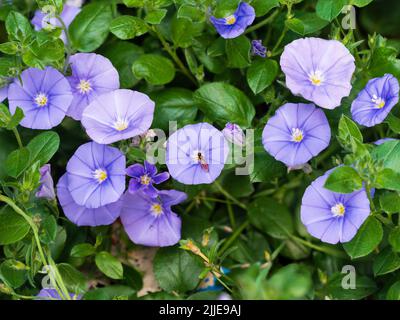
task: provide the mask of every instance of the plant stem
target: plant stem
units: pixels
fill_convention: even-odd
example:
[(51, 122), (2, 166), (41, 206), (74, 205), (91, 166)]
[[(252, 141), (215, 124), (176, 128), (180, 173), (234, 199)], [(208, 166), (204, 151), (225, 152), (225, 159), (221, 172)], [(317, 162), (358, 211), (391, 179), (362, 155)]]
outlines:
[(253, 32), (262, 27), (270, 23), (275, 19), (278, 14), (280, 10), (278, 9), (277, 9), (268, 17), (260, 22), (251, 27), (246, 30), (244, 34), (247, 34)]
[(285, 25), (284, 28), (277, 42), (271, 52), (271, 56), (275, 56), (277, 54), (277, 50), (282, 42), (288, 30), (288, 28), (285, 23)]
[(234, 214), (231, 203), (227, 203), (227, 207), (230, 220), (231, 225), (234, 230), (236, 227), (235, 217)]
[[(31, 218), (20, 208), (15, 204), (13, 200), (5, 196), (0, 194), (0, 200), (10, 206), (13, 210), (24, 218), (27, 222), (33, 231), (34, 237), (41, 261), (44, 266), (50, 266), (46, 259), (43, 248), (42, 248), (38, 232), (38, 228)], [(57, 267), (55, 265), (51, 267), (53, 267), (55, 272), (56, 272), (58, 283), (64, 294), (66, 294), (65, 299), (70, 300), (68, 292), (61, 278), (59, 275)], [(59, 296), (62, 297), (62, 295)]]
[(183, 74), (196, 86), (198, 86), (198, 82), (187, 68), (180, 59), (176, 53), (176, 51), (172, 49), (170, 45), (165, 39), (161, 33), (157, 31), (156, 27), (151, 27), (151, 29), (156, 35), (160, 41), (162, 43), (163, 47), (171, 57), (178, 66)]
[(333, 249), (326, 247), (322, 247), (311, 242), (305, 240), (299, 237), (292, 235), (291, 234), (290, 238), (295, 241), (304, 245), (312, 249), (319, 250), (317, 251), (323, 252), (332, 256), (345, 259), (348, 258), (346, 254), (341, 251), (334, 249)]
[(225, 252), (237, 238), (243, 231), (243, 230), (249, 226), (249, 221), (246, 220), (243, 224), (239, 226), (226, 242), (224, 244), (220, 250), (219, 255), (220, 255)]
[(365, 187), (368, 199), (370, 203), (370, 207), (372, 212), (375, 212), (376, 210), (375, 205), (371, 196), (371, 187), (369, 183), (370, 182), (366, 182), (366, 186)]
[(19, 148), (23, 148), (23, 144), (19, 133), (17, 128), (13, 128), (12, 130), (15, 136), (19, 146)]
[(64, 73), (66, 72), (68, 67), (70, 56), (72, 55), (73, 51), (71, 44), (71, 42), (69, 32), (67, 27), (62, 19), (59, 15), (57, 15), (57, 19), (60, 23), (65, 34), (66, 38), (66, 44), (65, 46), (67, 54), (66, 57), (64, 67)]
[(223, 195), (230, 200), (235, 204), (245, 210), (246, 210), (246, 206), (234, 197), (222, 187), (222, 185), (217, 181), (214, 182), (216, 186)]

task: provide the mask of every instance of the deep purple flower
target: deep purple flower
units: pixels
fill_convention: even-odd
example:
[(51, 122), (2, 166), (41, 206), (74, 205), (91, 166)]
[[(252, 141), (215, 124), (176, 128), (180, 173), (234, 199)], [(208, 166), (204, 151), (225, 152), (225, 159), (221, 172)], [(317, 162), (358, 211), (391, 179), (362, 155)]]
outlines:
[(101, 55), (93, 53), (78, 53), (70, 57), (69, 63), (71, 68), (72, 74), (68, 79), (70, 83), (74, 97), (70, 107), (68, 110), (67, 115), (77, 120), (81, 120), (83, 111), (90, 103), (103, 94), (118, 89), (120, 85), (118, 72), (109, 60)]
[(301, 213), (301, 220), (310, 234), (324, 242), (335, 244), (339, 242), (348, 242), (355, 236), (358, 230), (370, 214), (370, 205), (365, 188), (349, 194), (344, 194), (336, 193), (324, 188), (325, 181), (333, 170), (333, 168), (315, 180), (306, 190), (302, 200)]
[(380, 78), (375, 78), (369, 81), (364, 89), (359, 93), (357, 97), (353, 102), (351, 108), (352, 118), (359, 124), (369, 127), (382, 123), (399, 100), (399, 82), (392, 74), (386, 74)]
[(0, 103), (4, 101), (7, 97), (8, 90), (8, 86), (6, 86), (1, 88), (0, 89)]
[[(62, 300), (59, 294), (56, 289), (50, 288), (45, 288), (41, 289), (37, 296), (37, 300)], [(72, 294), (74, 293), (69, 293), (70, 296), (72, 300), (80, 300), (82, 299), (82, 295)]]
[(49, 129), (54, 127), (61, 123), (64, 118), (72, 100), (72, 95), (70, 86), (66, 78), (58, 71), (52, 67), (48, 67), (43, 70), (32, 68), (27, 69), (21, 73), (21, 81), (17, 79), (9, 85), (8, 96), (10, 112), (14, 114), (17, 107), (21, 108), (25, 115), (20, 124), (25, 127), (33, 129)]
[(294, 95), (299, 95), (323, 108), (333, 109), (340, 105), (343, 97), (347, 97), (350, 93), (352, 87), (351, 82), (352, 76), (355, 70), (354, 58), (343, 44), (335, 40), (327, 40), (316, 38), (302, 38), (294, 41), (286, 46), (280, 60), (281, 67), (286, 76), (286, 85)]
[(257, 55), (263, 58), (267, 57), (266, 56), (267, 51), (266, 47), (262, 45), (262, 40), (252, 40), (252, 53), (253, 55)]
[(227, 123), (225, 127), (222, 131), (222, 132), (227, 140), (231, 143), (241, 146), (243, 146), (245, 141), (245, 136), (243, 130), (237, 124), (231, 123)]
[(220, 174), (228, 157), (229, 149), (228, 144), (222, 133), (211, 125), (207, 123), (197, 123), (199, 124), (188, 125), (178, 130), (170, 136), (167, 142), (166, 153), (166, 163), (172, 177), (183, 184), (207, 184), (212, 183)]
[[(61, 22), (55, 17), (53, 13), (49, 12), (44, 12), (37, 9), (31, 22), (34, 26), (34, 30), (38, 31), (44, 28), (51, 29), (55, 27), (61, 28), (62, 26)], [(65, 4), (62, 12), (60, 15), (60, 17), (68, 29), (69, 26), (81, 10), (78, 6), (72, 6)], [(67, 42), (67, 38), (63, 30), (60, 37), (65, 44)]]
[(317, 108), (312, 104), (295, 104), (289, 103), (280, 107), (274, 116), (269, 119), (262, 133), (262, 141), (265, 149), (276, 159), (284, 163), (291, 168), (307, 163), (313, 157), (317, 155), (329, 145), (331, 136), (331, 132), (328, 121), (323, 111)]
[(236, 11), (231, 15), (224, 18), (216, 18), (213, 16), (210, 17), (210, 20), (218, 32), (223, 38), (228, 39), (235, 38), (241, 35), (245, 31), (248, 26), (252, 24), (255, 18), (255, 12), (254, 8), (245, 2), (241, 2), (238, 7)]
[(74, 201), (68, 188), (68, 175), (64, 174), (60, 179), (57, 185), (57, 194), (60, 204), (62, 207), (65, 215), (70, 221), (79, 226), (92, 226), (92, 227), (111, 224), (120, 216), (122, 201), (118, 201), (96, 208), (86, 208), (85, 206), (79, 205)]
[(97, 208), (117, 201), (123, 193), (125, 189), (125, 172), (126, 160), (124, 155), (116, 148), (98, 144), (94, 142), (90, 142), (80, 146), (67, 164), (68, 182), (68, 188), (74, 201), (79, 205), (89, 208)]
[(137, 244), (148, 246), (162, 247), (167, 246), (171, 246), (177, 243), (181, 237), (181, 218), (176, 215), (171, 209), (171, 207), (185, 201), (187, 197), (185, 193), (174, 190), (164, 190), (159, 192), (157, 198), (152, 198), (140, 191), (135, 193), (126, 192), (122, 198), (123, 206), (121, 213), (121, 220), (125, 230), (132, 241)]
[(390, 138), (383, 138), (381, 139), (380, 139), (374, 142), (375, 145), (379, 145), (378, 146), (383, 144), (389, 141), (394, 141), (398, 139)]
[(137, 164), (132, 165), (125, 170), (128, 176), (132, 177), (129, 183), (129, 192), (134, 193), (140, 190), (150, 197), (157, 197), (159, 191), (152, 184), (159, 184), (169, 179), (169, 173), (165, 172), (157, 174), (157, 170), (156, 166), (144, 160), (144, 166)]
[(98, 143), (105, 144), (109, 144), (114, 142), (131, 138), (145, 132), (150, 128), (153, 118), (155, 104), (148, 96), (140, 92), (124, 89), (120, 89), (103, 95), (97, 98), (84, 110), (81, 122), (90, 138)]
[(55, 199), (54, 183), (51, 174), (51, 168), (50, 164), (46, 164), (40, 168), (40, 185), (36, 193), (36, 197), (39, 198), (43, 198), (51, 200)]

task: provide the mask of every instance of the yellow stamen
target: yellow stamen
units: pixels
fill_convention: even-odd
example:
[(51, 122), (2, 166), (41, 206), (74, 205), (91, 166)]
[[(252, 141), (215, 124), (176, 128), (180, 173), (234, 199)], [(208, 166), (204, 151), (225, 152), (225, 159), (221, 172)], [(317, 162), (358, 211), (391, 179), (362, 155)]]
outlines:
[(153, 203), (151, 206), (151, 210), (154, 215), (156, 216), (160, 216), (163, 212), (163, 210), (161, 204), (157, 203)]
[(377, 95), (373, 95), (372, 102), (374, 102), (374, 103), (376, 107), (376, 108), (381, 109), (385, 106), (386, 103), (384, 99), (381, 98), (376, 96)]
[(38, 107), (43, 107), (47, 105), (48, 101), (48, 99), (46, 95), (42, 93), (40, 93), (34, 98), (35, 102)]
[(80, 80), (80, 82), (77, 87), (77, 88), (80, 92), (81, 94), (85, 94), (89, 92), (92, 89), (90, 83), (86, 80)]
[(140, 177), (140, 181), (142, 185), (149, 185), (151, 181), (151, 179), (148, 175), (144, 175)]
[(114, 128), (118, 131), (123, 131), (128, 128), (128, 122), (126, 120), (122, 120), (121, 119), (117, 120), (114, 124)]
[(309, 75), (309, 79), (314, 86), (319, 86), (321, 85), (323, 81), (323, 77), (321, 72), (318, 70)]
[(225, 18), (225, 20), (227, 25), (233, 25), (236, 21), (236, 17), (233, 15), (231, 15)]
[(108, 177), (107, 173), (106, 171), (101, 169), (96, 169), (93, 175), (93, 177), (100, 183), (104, 182)]
[(304, 136), (303, 131), (297, 128), (293, 128), (292, 131), (292, 141), (297, 143), (301, 142), (304, 138)]
[(332, 212), (334, 216), (342, 216), (344, 215), (346, 211), (345, 206), (341, 203), (339, 203), (337, 204), (331, 208), (331, 212)]

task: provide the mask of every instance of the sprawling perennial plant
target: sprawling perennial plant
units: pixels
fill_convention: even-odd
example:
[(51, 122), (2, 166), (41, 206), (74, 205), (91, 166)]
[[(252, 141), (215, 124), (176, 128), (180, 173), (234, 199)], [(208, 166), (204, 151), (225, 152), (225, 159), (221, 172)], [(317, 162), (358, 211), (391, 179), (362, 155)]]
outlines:
[[(36, 5), (0, 1), (0, 46), (0, 246), (0, 298), (51, 300), (109, 299), (138, 297), (208, 299), (326, 299), (399, 298), (400, 242), (400, 133), (398, 40), (387, 39), (397, 32), (385, 18), (379, 21), (379, 0), (352, 1), (318, 0), (223, 1), (217, 0), (181, 1), (68, 1), (37, 1)], [(340, 287), (342, 267), (354, 263), (357, 280), (351, 292)], [(360, 25), (344, 22), (355, 17), (343, 16), (342, 7), (347, 4), (355, 5)], [(392, 0), (393, 12), (400, 11), (400, 4)], [(154, 288), (146, 287), (148, 283), (158, 283)], [(386, 27), (376, 30), (382, 20)]]

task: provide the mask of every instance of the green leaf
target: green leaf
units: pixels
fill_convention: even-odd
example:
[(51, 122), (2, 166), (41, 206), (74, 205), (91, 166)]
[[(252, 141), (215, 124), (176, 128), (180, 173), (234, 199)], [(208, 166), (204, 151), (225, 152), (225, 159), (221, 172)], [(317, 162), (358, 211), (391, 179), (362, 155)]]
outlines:
[(112, 63), (114, 67), (118, 70), (120, 81), (121, 88), (132, 88), (139, 81), (133, 74), (132, 69), (132, 65), (135, 60), (139, 58), (144, 52), (142, 48), (132, 43), (125, 41), (116, 41), (118, 42), (113, 42), (103, 48), (102, 54), (108, 58)]
[(171, 23), (171, 38), (176, 47), (187, 48), (193, 45), (193, 39), (201, 34), (203, 28), (203, 24), (197, 23), (192, 22), (187, 19), (180, 19), (175, 17)]
[(396, 191), (400, 191), (400, 173), (396, 172), (391, 169), (387, 168), (377, 173), (374, 186), (380, 189), (384, 189)]
[(174, 79), (175, 75), (175, 69), (174, 65), (171, 60), (160, 55), (152, 54), (146, 54), (141, 56), (133, 63), (132, 68), (133, 73), (136, 78), (140, 79), (144, 78), (147, 82), (153, 85), (162, 85), (166, 84), (170, 82)]
[(287, 239), (294, 231), (293, 219), (287, 208), (272, 198), (264, 197), (259, 197), (248, 206), (248, 213), (250, 222), (257, 228), (274, 238), (279, 239)]
[(339, 15), (345, 5), (347, 5), (348, 0), (318, 0), (318, 2), (316, 8), (316, 12), (319, 17), (325, 20), (331, 21)]
[(28, 149), (26, 148), (20, 148), (10, 153), (7, 158), (5, 164), (5, 170), (8, 175), (14, 178), (18, 178), (28, 166), (30, 157), (30, 153)]
[(97, 253), (95, 258), (95, 262), (98, 268), (108, 277), (112, 279), (122, 279), (123, 277), (123, 267), (121, 262), (116, 258), (109, 253), (105, 251), (101, 251), (103, 252)]
[(391, 113), (390, 112), (385, 121), (389, 126), (392, 131), (398, 134), (400, 133), (400, 118), (399, 118), (395, 116)]
[(71, 251), (71, 257), (78, 258), (82, 258), (93, 255), (96, 253), (96, 248), (92, 245), (88, 243), (83, 243), (74, 246)]
[(18, 214), (9, 207), (5, 207), (0, 213), (0, 245), (6, 245), (11, 244), (17, 242), (25, 237), (28, 233), (30, 229), (29, 225), (23, 217)]
[(7, 32), (9, 36), (10, 40), (14, 40), (22, 42), (29, 40), (33, 34), (33, 30), (31, 25), (29, 21), (25, 16), (18, 12), (12, 11), (7, 16), (5, 24)]
[(57, 223), (55, 217), (51, 215), (47, 215), (41, 222), (39, 231), (40, 235), (40, 239), (42, 243), (48, 244), (52, 243), (55, 241), (57, 234)]
[(17, 42), (5, 42), (0, 44), (0, 52), (10, 55), (15, 55), (18, 51), (18, 47)]
[(227, 55), (228, 65), (231, 68), (244, 68), (250, 65), (250, 57), (251, 43), (249, 39), (245, 36), (242, 36), (226, 40), (225, 45), (226, 43), (225, 50)]
[(270, 10), (274, 8), (279, 6), (279, 0), (254, 0), (251, 2), (251, 6), (255, 9), (256, 16), (259, 17), (266, 15)]
[(82, 294), (86, 292), (87, 288), (87, 282), (85, 276), (74, 267), (72, 265), (65, 263), (61, 263), (57, 265), (57, 266), (62, 279), (66, 286), (69, 292), (75, 294)]
[(197, 6), (189, 5), (183, 4), (185, 5), (180, 6), (177, 12), (177, 17), (179, 18), (188, 19), (189, 21), (196, 22), (203, 20), (204, 20), (205, 16), (205, 13), (198, 7)]
[(362, 188), (362, 179), (358, 173), (354, 168), (347, 166), (340, 166), (333, 171), (329, 176), (326, 181), (324, 187), (332, 191), (339, 193), (351, 193)]
[(267, 59), (259, 60), (254, 61), (247, 71), (247, 82), (254, 94), (258, 94), (264, 90), (272, 84), (278, 74), (279, 68), (277, 63), (273, 60)]
[(7, 125), (7, 129), (10, 130), (11, 130), (18, 126), (21, 121), (24, 117), (24, 113), (22, 109), (18, 107), (17, 107), (14, 114), (12, 115), (10, 120)]
[(383, 229), (381, 223), (377, 219), (373, 217), (369, 217), (363, 224), (358, 231), (355, 237), (349, 242), (343, 244), (343, 246), (346, 251), (352, 259), (360, 258), (369, 254), (378, 246), (382, 239), (383, 235)]
[(130, 8), (135, 7), (144, 7), (145, 5), (145, 1), (147, 0), (123, 0), (123, 2), (126, 6)]
[(39, 44), (38, 41), (34, 41), (24, 53), (22, 57), (25, 64), (31, 67), (43, 69), (47, 66), (50, 65), (57, 67), (58, 65), (62, 65), (64, 60), (65, 51), (63, 42), (59, 38), (54, 41), (50, 41), (43, 44)]
[(171, 292), (171, 291), (184, 292), (190, 291), (195, 289), (199, 282), (199, 276), (204, 268), (202, 262), (194, 255), (175, 247), (167, 247), (165, 248), (160, 248), (155, 257), (153, 263), (153, 268), (155, 276), (161, 288), (166, 291)]
[(15, 289), (20, 287), (24, 284), (27, 279), (27, 277), (26, 266), (22, 263), (15, 260), (9, 259), (10, 260), (6, 260), (1, 264), (0, 269), (0, 278), (9, 286)]
[(84, 295), (84, 300), (112, 300), (116, 299), (118, 300), (123, 299), (127, 299), (130, 297), (134, 296), (136, 292), (133, 288), (127, 286), (117, 285), (108, 285), (108, 286), (91, 290)]
[(32, 164), (38, 161), (43, 165), (49, 162), (49, 161), (57, 151), (59, 147), (60, 141), (59, 135), (55, 132), (51, 131), (47, 131), (40, 134), (35, 137), (28, 143), (27, 148), (30, 153), (30, 163)]
[(387, 213), (395, 213), (400, 212), (400, 196), (398, 193), (392, 192), (384, 192), (379, 198), (380, 205), (383, 210)]
[(369, 278), (364, 276), (356, 276), (355, 281), (355, 289), (345, 289), (342, 284), (343, 278), (347, 275), (342, 273), (334, 273), (330, 278), (326, 287), (327, 294), (333, 297), (333, 299), (346, 300), (359, 300), (367, 297), (373, 294), (377, 289), (375, 282)]
[(95, 50), (101, 46), (108, 36), (110, 24), (113, 17), (111, 6), (98, 3), (92, 3), (84, 6), (79, 14), (74, 19), (69, 28), (70, 35), (73, 47), (82, 52), (90, 52)]
[(394, 271), (400, 268), (400, 258), (397, 253), (393, 252), (391, 248), (389, 247), (388, 247), (381, 252), (379, 254), (375, 259), (373, 263), (373, 271), (375, 275), (376, 276), (383, 275)]
[(388, 141), (376, 147), (372, 152), (372, 156), (377, 160), (382, 161), (385, 168), (391, 169), (396, 172), (400, 174), (400, 141)]
[(217, 122), (223, 126), (228, 122), (232, 122), (237, 124), (243, 128), (247, 128), (251, 126), (252, 119), (254, 118), (255, 112), (254, 106), (247, 96), (241, 91), (232, 85), (220, 82), (214, 82), (212, 83), (206, 84), (196, 91), (194, 96), (199, 105), (200, 110), (210, 119)]
[(350, 0), (349, 3), (349, 5), (354, 5), (358, 7), (362, 7), (366, 6), (372, 2), (374, 0)]
[(311, 13), (300, 13), (294, 18), (285, 21), (287, 27), (292, 31), (303, 36), (316, 32), (322, 29), (327, 26), (329, 22), (325, 20), (315, 16), (315, 14)]
[(398, 227), (393, 228), (390, 233), (389, 236), (389, 242), (392, 247), (393, 251), (397, 253), (400, 253), (400, 226), (396, 226)]
[(145, 34), (148, 30), (146, 23), (142, 20), (136, 17), (123, 15), (116, 18), (111, 22), (110, 26), (110, 30), (114, 35), (120, 39), (125, 40), (132, 39), (138, 36)]
[(399, 301), (400, 299), (400, 281), (397, 281), (390, 287), (387, 293), (386, 298), (388, 300), (394, 300)]
[(124, 276), (123, 283), (138, 291), (142, 289), (143, 285), (142, 275), (134, 268), (126, 265), (123, 265), (123, 272)]
[(339, 121), (338, 132), (338, 139), (341, 144), (346, 147), (350, 149), (352, 148), (354, 144), (363, 142), (363, 137), (361, 132), (356, 124), (350, 119), (346, 116), (342, 115)]
[(191, 122), (195, 119), (198, 109), (193, 97), (193, 93), (187, 89), (179, 88), (173, 88), (154, 92), (151, 96), (152, 100), (154, 100), (156, 106), (155, 109), (154, 118), (152, 126), (155, 128), (159, 128), (165, 131), (169, 129), (169, 121), (173, 120), (178, 122), (179, 125), (182, 126)]
[(148, 23), (151, 24), (156, 25), (160, 24), (165, 17), (167, 13), (167, 10), (165, 9), (154, 9), (156, 10), (149, 11), (146, 16), (144, 20)]

